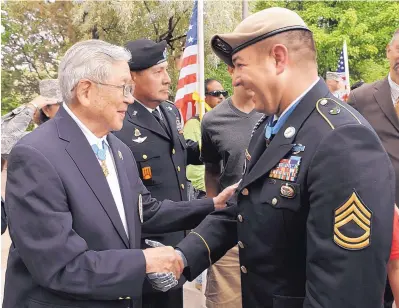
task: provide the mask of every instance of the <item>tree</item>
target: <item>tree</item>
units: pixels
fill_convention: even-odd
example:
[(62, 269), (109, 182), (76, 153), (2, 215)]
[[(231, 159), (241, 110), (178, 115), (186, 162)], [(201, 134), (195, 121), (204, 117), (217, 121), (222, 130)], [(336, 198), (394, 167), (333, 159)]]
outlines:
[[(78, 27), (84, 38), (93, 38), (93, 32), (102, 40), (124, 46), (128, 41), (143, 38), (147, 38), (156, 41), (166, 40), (169, 48), (169, 70), (172, 81), (172, 93), (177, 85), (178, 73), (174, 60), (181, 55), (184, 46), (190, 18), (193, 6), (193, 1), (182, 1), (159, 0), (155, 1), (109, 1), (103, 2), (83, 1), (73, 7), (74, 25)], [(234, 29), (241, 19), (241, 1), (205, 1), (204, 12), (205, 46), (205, 66), (206, 76), (211, 77), (220, 62), (212, 52), (209, 43), (212, 35), (216, 33), (228, 32)], [(224, 75), (225, 79), (229, 78), (226, 68)]]
[(7, 112), (21, 103), (25, 103), (38, 94), (38, 84), (41, 79), (57, 77), (59, 59), (65, 52), (78, 38), (76, 29), (72, 25), (70, 15), (73, 2), (57, 2), (52, 4), (44, 2), (11, 1), (3, 4), (1, 24), (3, 28), (2, 37), (3, 48), (2, 53), (2, 113)]
[(380, 79), (387, 75), (388, 69), (385, 53), (385, 49), (399, 23), (399, 15), (392, 12), (399, 12), (399, 2), (391, 1), (306, 1), (258, 1), (255, 6), (255, 11), (275, 6), (288, 8), (297, 12), (304, 20), (313, 32), (315, 38), (318, 56), (319, 74), (324, 77), (327, 71), (335, 71), (339, 55), (342, 49), (343, 41), (346, 40), (348, 45), (349, 68), (351, 83), (361, 79), (370, 82)]

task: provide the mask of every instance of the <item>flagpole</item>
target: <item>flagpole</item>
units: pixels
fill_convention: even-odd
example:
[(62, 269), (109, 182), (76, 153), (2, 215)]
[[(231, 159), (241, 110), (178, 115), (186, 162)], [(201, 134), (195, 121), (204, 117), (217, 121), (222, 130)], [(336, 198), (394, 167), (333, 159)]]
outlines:
[(344, 58), (345, 72), (345, 76), (347, 83), (348, 88), (347, 90), (349, 93), (350, 87), (349, 71), (348, 58), (347, 47), (346, 40), (344, 40), (343, 48)]
[(199, 77), (198, 75), (199, 88), (198, 86), (200, 96), (199, 105), (200, 111), (199, 115), (201, 120), (203, 115), (205, 114), (205, 107), (204, 103), (205, 97), (205, 91), (204, 84), (205, 80), (204, 75), (204, 18), (203, 20), (204, 0), (198, 0), (197, 24), (197, 28), (198, 34), (197, 32), (198, 48), (198, 63), (199, 67), (198, 71)]

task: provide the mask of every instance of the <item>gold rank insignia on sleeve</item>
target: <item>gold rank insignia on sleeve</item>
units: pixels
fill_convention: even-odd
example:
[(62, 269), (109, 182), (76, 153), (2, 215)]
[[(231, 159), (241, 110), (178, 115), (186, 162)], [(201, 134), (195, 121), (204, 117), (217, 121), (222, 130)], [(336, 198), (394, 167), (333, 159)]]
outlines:
[(355, 191), (353, 192), (349, 199), (341, 206), (334, 211), (334, 242), (339, 246), (345, 249), (352, 250), (360, 250), (369, 247), (370, 243), (372, 214), (371, 210), (366, 207), (359, 198)]

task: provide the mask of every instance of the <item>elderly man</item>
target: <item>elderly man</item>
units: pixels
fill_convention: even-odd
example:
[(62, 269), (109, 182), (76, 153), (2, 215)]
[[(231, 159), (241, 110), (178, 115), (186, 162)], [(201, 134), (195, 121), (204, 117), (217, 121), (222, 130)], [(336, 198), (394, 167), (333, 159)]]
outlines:
[(350, 307), (381, 308), (386, 276), (386, 266), (391, 248), (394, 204), (394, 172), (388, 156), (370, 124), (355, 110), (335, 98), (317, 73), (316, 51), (312, 33), (302, 19), (295, 12), (282, 8), (270, 8), (249, 16), (238, 25), (233, 33), (217, 35), (212, 38), (212, 48), (223, 61), (235, 68), (232, 83), (254, 91), (255, 110), (265, 114), (255, 127), (246, 157), (246, 170), (237, 192), (237, 203), (220, 212), (210, 215), (177, 246), (188, 261), (183, 275), (192, 279), (213, 262), (217, 261), (229, 249), (238, 243), (240, 261), (243, 307), (283, 308), (322, 307)]
[(141, 182), (133, 156), (129, 148), (109, 132), (121, 129), (128, 105), (133, 103), (133, 86), (127, 61), (131, 58), (129, 52), (122, 48), (99, 40), (79, 42), (69, 49), (60, 63), (59, 72), (60, 87), (65, 104), (58, 112), (56, 116), (25, 137), (13, 148), (9, 159), (6, 195), (6, 208), (12, 242), (7, 268), (3, 307), (140, 307), (143, 282), (148, 277), (156, 288), (176, 285), (183, 262), (172, 247), (162, 247), (140, 250), (141, 229), (150, 233), (175, 231), (194, 227), (208, 213), (216, 207), (222, 207), (231, 190), (211, 200), (198, 200), (187, 202), (155, 201)]
[[(384, 79), (373, 83), (364, 85), (358, 89), (354, 90), (350, 94), (348, 103), (357, 110), (368, 120), (375, 130), (382, 142), (390, 158), (395, 170), (396, 180), (396, 204), (399, 204), (399, 111), (399, 29), (397, 29), (386, 48), (386, 54), (390, 64), (390, 68), (388, 76)], [(385, 307), (391, 307), (393, 300), (391, 291), (387, 285), (387, 291), (385, 294)]]

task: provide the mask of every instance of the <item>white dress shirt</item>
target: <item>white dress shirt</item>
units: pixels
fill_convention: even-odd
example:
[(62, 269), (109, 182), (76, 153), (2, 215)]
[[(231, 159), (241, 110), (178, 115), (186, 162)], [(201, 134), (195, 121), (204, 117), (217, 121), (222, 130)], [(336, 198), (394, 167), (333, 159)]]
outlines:
[[(115, 164), (111, 149), (105, 136), (101, 138), (96, 137), (76, 116), (68, 107), (65, 103), (63, 107), (76, 123), (82, 131), (91, 147), (94, 143), (101, 149), (103, 149), (103, 140), (107, 148), (106, 150), (106, 165), (108, 169), (109, 173), (106, 178), (114, 200), (122, 222), (123, 226), (128, 237), (129, 237), (126, 218), (123, 202), (121, 194), (120, 187)], [(98, 160), (98, 161), (100, 165), (100, 160)]]
[(388, 80), (391, 91), (391, 97), (394, 105), (396, 105), (399, 99), (399, 85), (394, 82), (391, 78), (390, 73), (388, 76)]

